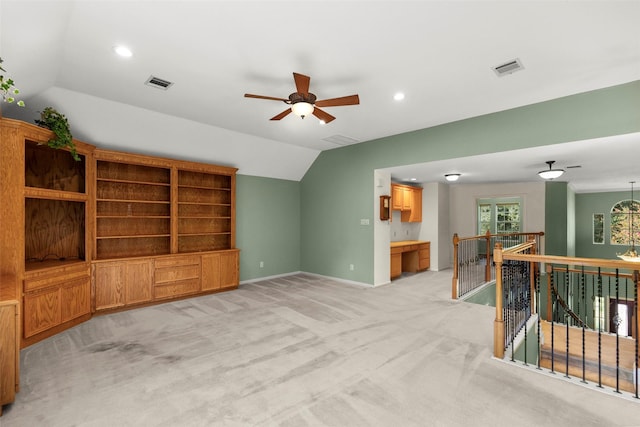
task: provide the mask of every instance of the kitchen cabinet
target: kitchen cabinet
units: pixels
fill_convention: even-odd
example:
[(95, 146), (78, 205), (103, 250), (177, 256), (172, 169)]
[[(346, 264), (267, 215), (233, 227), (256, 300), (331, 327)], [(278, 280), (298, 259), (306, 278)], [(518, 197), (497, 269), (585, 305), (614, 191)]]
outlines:
[(397, 184), (392, 183), (392, 209), (401, 211), (401, 222), (422, 222), (422, 193), (423, 189), (420, 187)]

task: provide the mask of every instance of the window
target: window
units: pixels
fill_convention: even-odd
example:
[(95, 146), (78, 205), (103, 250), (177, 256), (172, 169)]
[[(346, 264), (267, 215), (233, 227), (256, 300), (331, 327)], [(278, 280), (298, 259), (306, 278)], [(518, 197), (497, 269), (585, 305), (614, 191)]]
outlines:
[[(640, 234), (640, 203), (634, 200), (632, 205), (632, 201), (629, 199), (618, 202), (611, 208), (611, 236), (610, 243), (613, 245), (630, 245), (631, 242), (630, 235), (632, 229), (634, 233), (633, 237), (634, 243), (639, 241)], [(631, 218), (632, 224), (630, 222)]]
[(488, 231), (492, 234), (499, 234), (516, 233), (521, 232), (521, 214), (522, 204), (520, 198), (502, 198), (500, 199), (482, 199), (478, 201), (478, 234), (484, 234)]
[(594, 214), (593, 215), (593, 241), (592, 239), (593, 244), (604, 244), (604, 214), (600, 213)]

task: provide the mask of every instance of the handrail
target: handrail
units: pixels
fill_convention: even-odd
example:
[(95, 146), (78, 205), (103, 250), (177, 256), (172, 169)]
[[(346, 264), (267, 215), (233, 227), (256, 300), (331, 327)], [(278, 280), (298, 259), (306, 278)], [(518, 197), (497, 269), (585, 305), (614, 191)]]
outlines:
[[(535, 242), (527, 242), (504, 250), (501, 244), (497, 243), (493, 254), (496, 270), (496, 313), (494, 324), (494, 357), (504, 358), (506, 348), (511, 347), (511, 360), (514, 361), (515, 336), (520, 332), (524, 345), (524, 363), (527, 364), (527, 332), (531, 333), (525, 324), (533, 313), (537, 313), (537, 330), (529, 340), (537, 350), (536, 360), (539, 369), (543, 367), (550, 368), (552, 373), (556, 371), (582, 378), (582, 382), (592, 381), (615, 388), (616, 393), (622, 390), (633, 392), (639, 398), (639, 372), (636, 368), (640, 361), (639, 328), (640, 308), (638, 304), (640, 281), (640, 263), (614, 259), (603, 259), (537, 254)], [(592, 301), (605, 296), (633, 301), (633, 314), (628, 314), (625, 333), (617, 329), (621, 323), (613, 318), (617, 311), (603, 315), (601, 304), (597, 309)], [(546, 266), (543, 273), (546, 277), (546, 299), (540, 273), (542, 263)], [(541, 341), (541, 327), (547, 331), (545, 338)], [(545, 313), (540, 312), (547, 302)]]
[[(453, 266), (452, 289), (452, 299), (456, 299), (490, 281), (494, 278), (494, 265), (491, 257), (492, 243), (497, 240), (510, 240), (519, 242), (523, 241), (536, 240), (539, 246), (544, 232), (526, 232), (495, 234), (488, 232), (486, 234), (467, 237), (459, 237), (457, 233), (453, 235)], [(483, 248), (479, 247), (481, 244)]]

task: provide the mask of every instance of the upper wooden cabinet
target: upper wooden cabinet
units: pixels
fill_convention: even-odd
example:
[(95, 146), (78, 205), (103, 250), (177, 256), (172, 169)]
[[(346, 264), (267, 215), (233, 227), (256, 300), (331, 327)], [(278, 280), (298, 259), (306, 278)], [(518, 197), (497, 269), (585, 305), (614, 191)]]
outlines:
[(420, 187), (410, 186), (392, 183), (392, 210), (401, 210), (401, 222), (422, 222), (422, 193), (423, 189)]

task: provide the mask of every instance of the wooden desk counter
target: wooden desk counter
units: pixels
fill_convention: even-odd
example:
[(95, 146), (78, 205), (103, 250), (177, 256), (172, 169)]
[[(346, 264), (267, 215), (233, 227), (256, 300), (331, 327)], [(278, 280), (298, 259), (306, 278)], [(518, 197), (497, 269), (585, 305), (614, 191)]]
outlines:
[(403, 241), (391, 242), (390, 277), (392, 280), (400, 276), (404, 272), (416, 272), (425, 270), (430, 267), (430, 241), (407, 240), (409, 241)]

